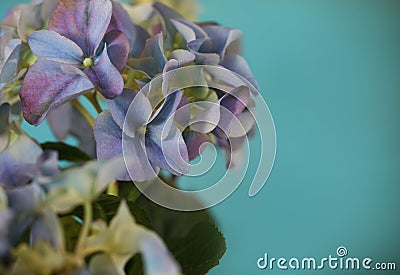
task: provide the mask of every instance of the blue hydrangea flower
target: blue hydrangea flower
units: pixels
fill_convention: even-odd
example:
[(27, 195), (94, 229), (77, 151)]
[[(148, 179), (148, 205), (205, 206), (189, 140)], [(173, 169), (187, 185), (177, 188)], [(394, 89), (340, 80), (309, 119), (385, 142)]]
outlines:
[[(114, 100), (108, 102), (110, 110), (103, 112), (98, 118), (95, 125), (95, 135), (97, 146), (97, 154), (99, 159), (108, 159), (123, 155), (123, 148), (128, 166), (128, 172), (118, 180), (130, 181), (131, 180), (141, 182), (154, 178), (159, 172), (160, 168), (176, 175), (181, 175), (187, 173), (189, 168), (187, 149), (180, 131), (174, 124), (171, 118), (180, 102), (182, 95), (181, 90), (176, 90), (169, 93), (162, 105), (156, 113), (152, 115), (152, 107), (148, 98), (142, 93), (125, 89), (122, 95)], [(124, 129), (124, 122), (127, 115), (126, 127)], [(121, 144), (124, 139), (125, 145)]]
[(112, 4), (110, 0), (61, 0), (50, 18), (48, 30), (41, 30), (33, 33), (29, 36), (28, 43), (33, 53), (39, 58), (34, 65), (30, 67), (24, 80), (20, 93), (24, 117), (30, 123), (36, 125), (40, 124), (50, 109), (55, 108), (95, 87), (105, 98), (114, 98), (122, 92), (124, 84), (123, 79), (119, 71), (124, 68), (129, 51), (129, 43), (125, 35), (119, 31), (111, 31), (106, 34), (112, 15)]

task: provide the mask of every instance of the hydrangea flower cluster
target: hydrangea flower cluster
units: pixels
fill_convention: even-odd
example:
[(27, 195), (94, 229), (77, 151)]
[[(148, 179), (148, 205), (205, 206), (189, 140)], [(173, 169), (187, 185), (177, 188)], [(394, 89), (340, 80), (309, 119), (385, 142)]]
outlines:
[[(185, 265), (174, 258), (155, 228), (137, 223), (132, 208), (136, 201), (134, 185), (130, 184), (128, 195), (123, 196), (121, 191), (126, 182), (145, 182), (161, 175), (161, 170), (175, 176), (182, 176), (189, 172), (191, 160), (199, 156), (202, 143), (209, 142), (226, 151), (228, 167), (234, 167), (239, 161), (244, 139), (251, 133), (255, 122), (251, 110), (254, 104), (251, 97), (259, 87), (245, 60), (240, 54), (240, 31), (210, 23), (194, 23), (169, 6), (158, 2), (130, 5), (108, 0), (38, 0), (12, 8), (0, 24), (0, 257), (0, 273), (28, 274), (89, 274), (124, 274), (133, 256), (140, 252), (146, 274), (180, 274)], [(231, 88), (227, 82), (217, 87), (171, 87), (171, 73), (190, 66), (215, 66), (234, 72), (249, 84)], [(21, 127), (23, 121), (36, 126), (47, 121), (55, 137), (61, 141), (72, 136), (77, 140), (77, 147), (63, 143), (40, 144), (26, 134)], [(119, 207), (114, 207), (111, 218), (95, 219), (94, 202), (100, 198), (112, 201), (111, 194), (120, 196)], [(145, 92), (151, 81), (163, 75), (162, 90)], [(72, 241), (67, 236), (68, 226), (73, 226), (79, 232)], [(233, 120), (240, 120), (244, 131), (235, 131)], [(198, 76), (206, 82), (213, 76), (205, 72)], [(68, 160), (69, 164), (60, 168), (58, 160)], [(183, 6), (185, 16), (192, 17)], [(188, 121), (203, 121), (189, 125)]]

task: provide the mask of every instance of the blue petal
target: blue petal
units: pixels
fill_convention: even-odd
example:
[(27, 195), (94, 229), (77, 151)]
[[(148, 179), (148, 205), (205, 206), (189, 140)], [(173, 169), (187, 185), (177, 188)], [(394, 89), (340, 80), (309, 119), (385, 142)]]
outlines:
[(182, 98), (182, 90), (175, 90), (168, 94), (163, 104), (155, 114), (152, 118), (148, 124), (148, 130), (150, 131), (158, 137), (158, 139), (164, 139), (168, 134), (170, 130), (171, 126), (173, 122), (173, 116)]
[(231, 43), (235, 41), (240, 39), (242, 35), (242, 32), (238, 30), (228, 28), (219, 26), (206, 26), (203, 28), (212, 41), (212, 52), (217, 53), (223, 58), (225, 55), (227, 49)]
[(145, 141), (148, 157), (153, 164), (175, 175), (183, 175), (189, 173), (189, 158), (187, 148), (181, 133), (178, 128), (173, 124), (169, 134), (169, 136), (164, 140), (160, 140), (155, 135), (150, 134), (146, 137)]
[(29, 46), (34, 54), (40, 58), (44, 58), (55, 61), (68, 64), (81, 64), (83, 57), (83, 52), (77, 44), (53, 31), (41, 30), (31, 34), (28, 39)]
[(21, 186), (29, 182), (37, 175), (38, 171), (36, 164), (37, 160), (41, 156), (42, 152), (41, 148), (35, 143), (26, 136), (19, 136), (17, 140), (12, 143), (12, 145), (2, 152), (0, 154), (0, 186), (7, 188), (11, 188)]
[(138, 136), (133, 138), (125, 136), (123, 143), (124, 156), (131, 180), (137, 182), (143, 182), (157, 177), (159, 170), (154, 163), (150, 162), (148, 153), (145, 147), (145, 136)]
[[(249, 66), (246, 61), (242, 56), (236, 55), (229, 55), (224, 58), (224, 59), (221, 64), (224, 67), (240, 75), (249, 81), (254, 87), (257, 91), (259, 90), (259, 86), (250, 69)], [(251, 89), (252, 91), (255, 89)]]
[[(122, 137), (122, 129), (116, 124), (111, 115), (110, 111), (105, 111), (99, 115), (96, 121), (94, 129), (94, 134), (96, 142), (97, 156), (99, 160), (107, 160), (112, 159), (123, 156)], [(126, 181), (130, 181), (130, 177), (127, 171), (117, 180)]]

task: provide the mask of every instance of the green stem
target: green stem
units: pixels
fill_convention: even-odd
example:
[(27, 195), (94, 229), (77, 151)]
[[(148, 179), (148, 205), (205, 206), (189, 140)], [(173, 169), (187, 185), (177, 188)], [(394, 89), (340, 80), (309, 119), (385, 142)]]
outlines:
[(91, 223), (93, 218), (93, 212), (92, 205), (90, 201), (88, 201), (84, 203), (84, 218), (82, 228), (75, 248), (75, 252), (78, 256), (81, 253), (83, 246), (85, 240), (89, 234), (90, 228)]
[(107, 194), (109, 195), (118, 196), (119, 194), (119, 190), (118, 183), (117, 181), (113, 181), (108, 187), (107, 190)]
[(103, 111), (98, 101), (97, 97), (97, 93), (98, 92), (95, 91), (85, 94), (85, 96), (91, 103), (99, 114)]
[(88, 122), (91, 126), (93, 129), (94, 125), (94, 119), (89, 113), (82, 105), (78, 100), (72, 100), (71, 102), (72, 104), (81, 114)]

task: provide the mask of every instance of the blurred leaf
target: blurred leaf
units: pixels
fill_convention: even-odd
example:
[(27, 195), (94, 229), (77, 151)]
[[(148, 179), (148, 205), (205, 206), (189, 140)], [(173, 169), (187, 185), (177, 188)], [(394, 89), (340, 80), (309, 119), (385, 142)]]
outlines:
[[(110, 222), (117, 212), (119, 206), (121, 201), (121, 198), (114, 196), (106, 194), (102, 194), (101, 196), (92, 203), (93, 209), (93, 219), (96, 220), (100, 219), (108, 223)], [(134, 217), (137, 223), (142, 225), (147, 228), (152, 229), (152, 227), (145, 211), (142, 210), (138, 205), (133, 202), (127, 201), (128, 206), (131, 213)], [(83, 217), (83, 208), (80, 206), (73, 211), (73, 214), (77, 216), (82, 219)]]
[(45, 150), (54, 150), (58, 152), (59, 154), (59, 159), (62, 160), (74, 162), (84, 162), (89, 161), (92, 159), (88, 155), (79, 149), (75, 147), (69, 145), (62, 142), (46, 142), (48, 143), (41, 144), (42, 149)]
[(155, 204), (144, 196), (141, 196), (137, 201), (139, 206), (145, 210), (155, 231), (159, 234), (166, 243), (168, 248), (180, 264), (184, 273), (192, 275), (205, 274), (212, 268), (217, 265), (224, 254), (226, 249), (225, 238), (216, 226), (213, 218), (207, 210), (192, 212), (183, 212), (171, 210)]
[(71, 216), (68, 216), (60, 218), (60, 221), (63, 227), (65, 239), (66, 250), (72, 252), (73, 252), (79, 236), (81, 228), (81, 224), (77, 221)]
[(142, 256), (139, 254), (138, 254), (132, 258), (131, 259), (127, 264), (125, 268), (126, 275), (143, 275), (144, 273), (144, 269), (143, 265)]
[(178, 261), (181, 265), (182, 269), (185, 274), (197, 275), (206, 274), (210, 269), (219, 264), (219, 262), (226, 250), (225, 238), (215, 225), (209, 222), (203, 222), (194, 226), (187, 236), (181, 239), (167, 240), (167, 244), (170, 249)]

